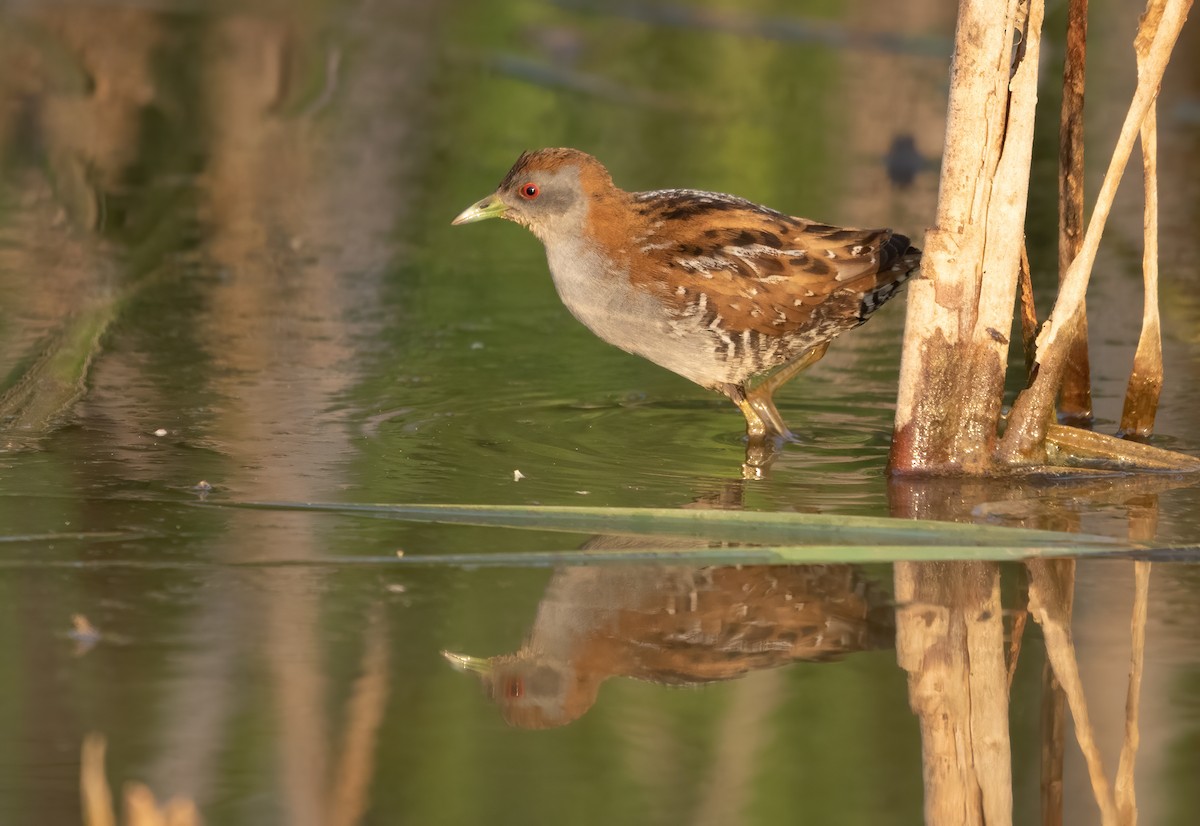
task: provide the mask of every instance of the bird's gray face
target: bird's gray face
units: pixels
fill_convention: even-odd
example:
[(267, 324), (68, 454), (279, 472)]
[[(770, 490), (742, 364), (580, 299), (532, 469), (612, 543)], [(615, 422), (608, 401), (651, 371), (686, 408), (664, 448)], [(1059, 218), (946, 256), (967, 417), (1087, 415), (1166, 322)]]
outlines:
[(569, 676), (554, 664), (547, 664), (526, 660), (514, 660), (499, 663), (484, 687), (490, 699), (503, 707), (518, 709), (537, 709), (549, 717), (561, 716), (561, 711), (570, 682)]
[(499, 707), (506, 722), (516, 727), (542, 729), (564, 725), (578, 718), (596, 701), (599, 680), (583, 679), (568, 663), (556, 661), (530, 651), (524, 650), (516, 653), (484, 659), (442, 651), (444, 657), (458, 670), (475, 673), (479, 678), (489, 699)]
[(456, 225), (475, 222), (495, 217), (501, 217), (527, 227), (544, 242), (553, 234), (580, 231), (586, 215), (586, 204), (579, 178), (579, 169), (573, 166), (561, 167), (552, 170), (517, 166), (513, 168), (495, 192), (462, 212), (452, 223)]

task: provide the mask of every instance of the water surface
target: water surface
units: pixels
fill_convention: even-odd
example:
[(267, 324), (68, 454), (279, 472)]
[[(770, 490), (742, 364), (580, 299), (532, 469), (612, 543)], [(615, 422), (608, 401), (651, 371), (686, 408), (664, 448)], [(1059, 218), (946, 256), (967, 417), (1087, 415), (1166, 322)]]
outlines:
[[(557, 302), (537, 240), (513, 225), (448, 226), (453, 215), (492, 189), (522, 149), (569, 144), (597, 154), (627, 189), (687, 186), (733, 192), (793, 213), (851, 226), (892, 226), (918, 239), (933, 215), (953, 19), (942, 3), (708, 3), (674, 5), (410, 0), (398, 3), (5, 5), (0, 12), (0, 367), (9, 391), (30, 365), (72, 336), (91, 357), (85, 382), (41, 389), (55, 404), (4, 432), (0, 490), (0, 823), (79, 824), (79, 745), (90, 731), (107, 736), (109, 779), (193, 798), (209, 823), (914, 823), (922, 817), (921, 739), (887, 633), (892, 574), (888, 565), (728, 573), (668, 569), (435, 568), (391, 563), (405, 555), (575, 549), (605, 538), (224, 507), (243, 501), (402, 502), (740, 508), (875, 516), (911, 512), (1079, 530), (1165, 543), (1196, 542), (1200, 495), (1185, 479), (993, 488), (889, 484), (885, 474), (904, 310), (899, 298), (780, 395), (780, 410), (801, 436), (758, 481), (743, 480), (743, 420), (729, 402), (594, 339)], [(1153, 571), (1137, 782), (1143, 824), (1189, 823), (1200, 802), (1200, 645), (1194, 635), (1200, 568), (1160, 563)], [(1188, 29), (1162, 91), (1161, 182), (1166, 382), (1156, 444), (1194, 452), (1200, 354), (1196, 294), (1196, 34)], [(1133, 563), (1081, 561), (1073, 626), (1094, 725), (1111, 773), (1123, 729)], [(1098, 428), (1113, 431), (1140, 321), (1140, 194), (1133, 183), (1123, 189), (1095, 275), (1091, 303)], [(531, 731), (508, 723), (505, 682), (493, 700), (442, 658), (443, 649), (485, 658), (519, 651), (529, 638), (609, 677), (571, 724)], [(1137, 10), (1100, 7), (1089, 93), (1089, 192), (1094, 192), (1134, 79), (1128, 40)], [(1037, 818), (1042, 642), (1029, 628), (1011, 695), (1016, 821)], [(1053, 286), (1057, 48), (1047, 49), (1029, 237), (1046, 309)], [(1067, 743), (1066, 822), (1097, 821), (1082, 759)], [(555, 709), (563, 672), (539, 671), (517, 693)], [(861, 607), (859, 615), (798, 623), (780, 605)], [(628, 659), (669, 639), (691, 652), (681, 660)], [(918, 156), (888, 165), (889, 149), (910, 141)], [(1006, 600), (1021, 589), (1016, 567), (1004, 569)], [(1062, 42), (1054, 14), (1046, 37)]]

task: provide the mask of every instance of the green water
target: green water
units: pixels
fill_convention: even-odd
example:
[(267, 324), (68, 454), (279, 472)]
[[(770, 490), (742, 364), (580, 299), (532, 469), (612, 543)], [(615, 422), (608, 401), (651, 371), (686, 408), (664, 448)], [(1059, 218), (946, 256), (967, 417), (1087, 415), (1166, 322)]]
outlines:
[[(743, 480), (744, 421), (728, 401), (598, 341), (558, 303), (537, 240), (512, 224), (448, 225), (459, 210), (490, 192), (522, 149), (563, 144), (596, 153), (626, 189), (690, 186), (736, 193), (790, 212), (844, 225), (892, 226), (918, 239), (933, 217), (937, 171), (925, 165), (906, 186), (889, 179), (884, 157), (895, 138), (910, 135), (925, 158), (939, 156), (953, 15), (941, 3), (715, 2), (669, 5), (406, 0), (393, 3), (114, 4), (0, 7), (0, 378), (10, 400), (33, 366), (60, 355), (0, 439), (0, 824), (80, 824), (79, 745), (90, 731), (108, 738), (108, 778), (194, 799), (209, 824), (440, 823), (915, 823), (922, 817), (921, 739), (894, 651), (878, 640), (825, 662), (772, 661), (740, 678), (681, 688), (614, 676), (575, 723), (544, 731), (513, 728), (470, 676), (452, 670), (440, 652), (498, 656), (556, 628), (601, 628), (630, 654), (658, 605), (690, 594), (659, 569), (616, 569), (590, 584), (548, 568), (435, 568), (386, 563), (405, 555), (570, 550), (612, 538), (223, 507), (227, 502), (394, 502), (682, 507), (699, 505), (870, 516), (915, 512), (1124, 536), (1138, 519), (1158, 544), (1197, 542), (1200, 496), (1185, 479), (995, 490), (888, 483), (885, 473), (905, 306), (898, 298), (779, 395), (780, 409), (799, 437), (760, 480)], [(1200, 801), (1200, 647), (1195, 634), (1200, 568), (1164, 562), (1153, 570), (1137, 781), (1142, 823), (1189, 824)], [(1194, 452), (1200, 347), (1196, 267), (1196, 31), (1187, 29), (1160, 102), (1166, 382), (1156, 444)], [(1075, 625), (1080, 667), (1110, 775), (1121, 743), (1129, 644), (1130, 562), (1080, 562)], [(1108, 231), (1091, 298), (1098, 428), (1113, 431), (1140, 318), (1140, 194), (1127, 184)], [(1134, 76), (1126, 41), (1137, 11), (1099, 6), (1089, 95), (1089, 192), (1093, 194)], [(1029, 629), (1012, 691), (1015, 820), (1037, 818), (1042, 638)], [(1057, 49), (1045, 61), (1029, 238), (1038, 275), (1053, 284)], [(1066, 823), (1097, 821), (1079, 750), (1067, 742)], [(850, 571), (886, 607), (893, 572), (881, 564)], [(1046, 37), (1061, 43), (1061, 9), (1053, 12)], [(1020, 588), (1016, 569), (1004, 569), (1006, 600)], [(100, 634), (71, 637), (76, 613)], [(714, 587), (697, 591), (735, 605), (741, 597)], [(816, 586), (808, 603), (835, 596)]]

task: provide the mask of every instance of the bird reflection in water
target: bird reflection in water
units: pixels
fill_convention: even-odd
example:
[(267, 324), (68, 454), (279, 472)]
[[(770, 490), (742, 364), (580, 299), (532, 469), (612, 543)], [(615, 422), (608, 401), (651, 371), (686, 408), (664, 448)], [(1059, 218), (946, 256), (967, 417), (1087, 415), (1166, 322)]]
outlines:
[(855, 565), (824, 565), (700, 567), (631, 565), (618, 567), (573, 567), (556, 570), (539, 605), (534, 624), (524, 644), (514, 653), (485, 658), (442, 652), (455, 668), (475, 673), (510, 725), (526, 728), (550, 728), (577, 720), (596, 702), (599, 686), (611, 676), (627, 677), (673, 686), (693, 686), (737, 678), (756, 670), (782, 666), (797, 661), (824, 662), (851, 652), (891, 647), (894, 643), (894, 611), (890, 598)]

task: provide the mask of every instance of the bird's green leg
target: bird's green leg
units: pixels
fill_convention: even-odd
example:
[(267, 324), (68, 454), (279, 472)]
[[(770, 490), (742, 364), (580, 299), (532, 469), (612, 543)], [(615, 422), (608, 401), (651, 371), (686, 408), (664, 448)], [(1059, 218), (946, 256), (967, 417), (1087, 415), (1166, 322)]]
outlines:
[(746, 420), (748, 436), (753, 440), (761, 440), (768, 434), (768, 424), (764, 421), (750, 401), (743, 385), (727, 384), (720, 389), (736, 404), (743, 414)]
[[(794, 441), (795, 437), (788, 428), (773, 402), (773, 393), (801, 372), (814, 364), (823, 357), (829, 346), (829, 342), (824, 342), (811, 348), (769, 376), (746, 394), (745, 401), (754, 411), (757, 419), (776, 435), (788, 441)], [(750, 418), (743, 407), (743, 411), (749, 422)]]
[(734, 400), (743, 413), (747, 424), (747, 433), (753, 439), (762, 439), (767, 435), (768, 429), (768, 425), (760, 416), (758, 412), (748, 399), (744, 398), (740, 400), (736, 399)]

